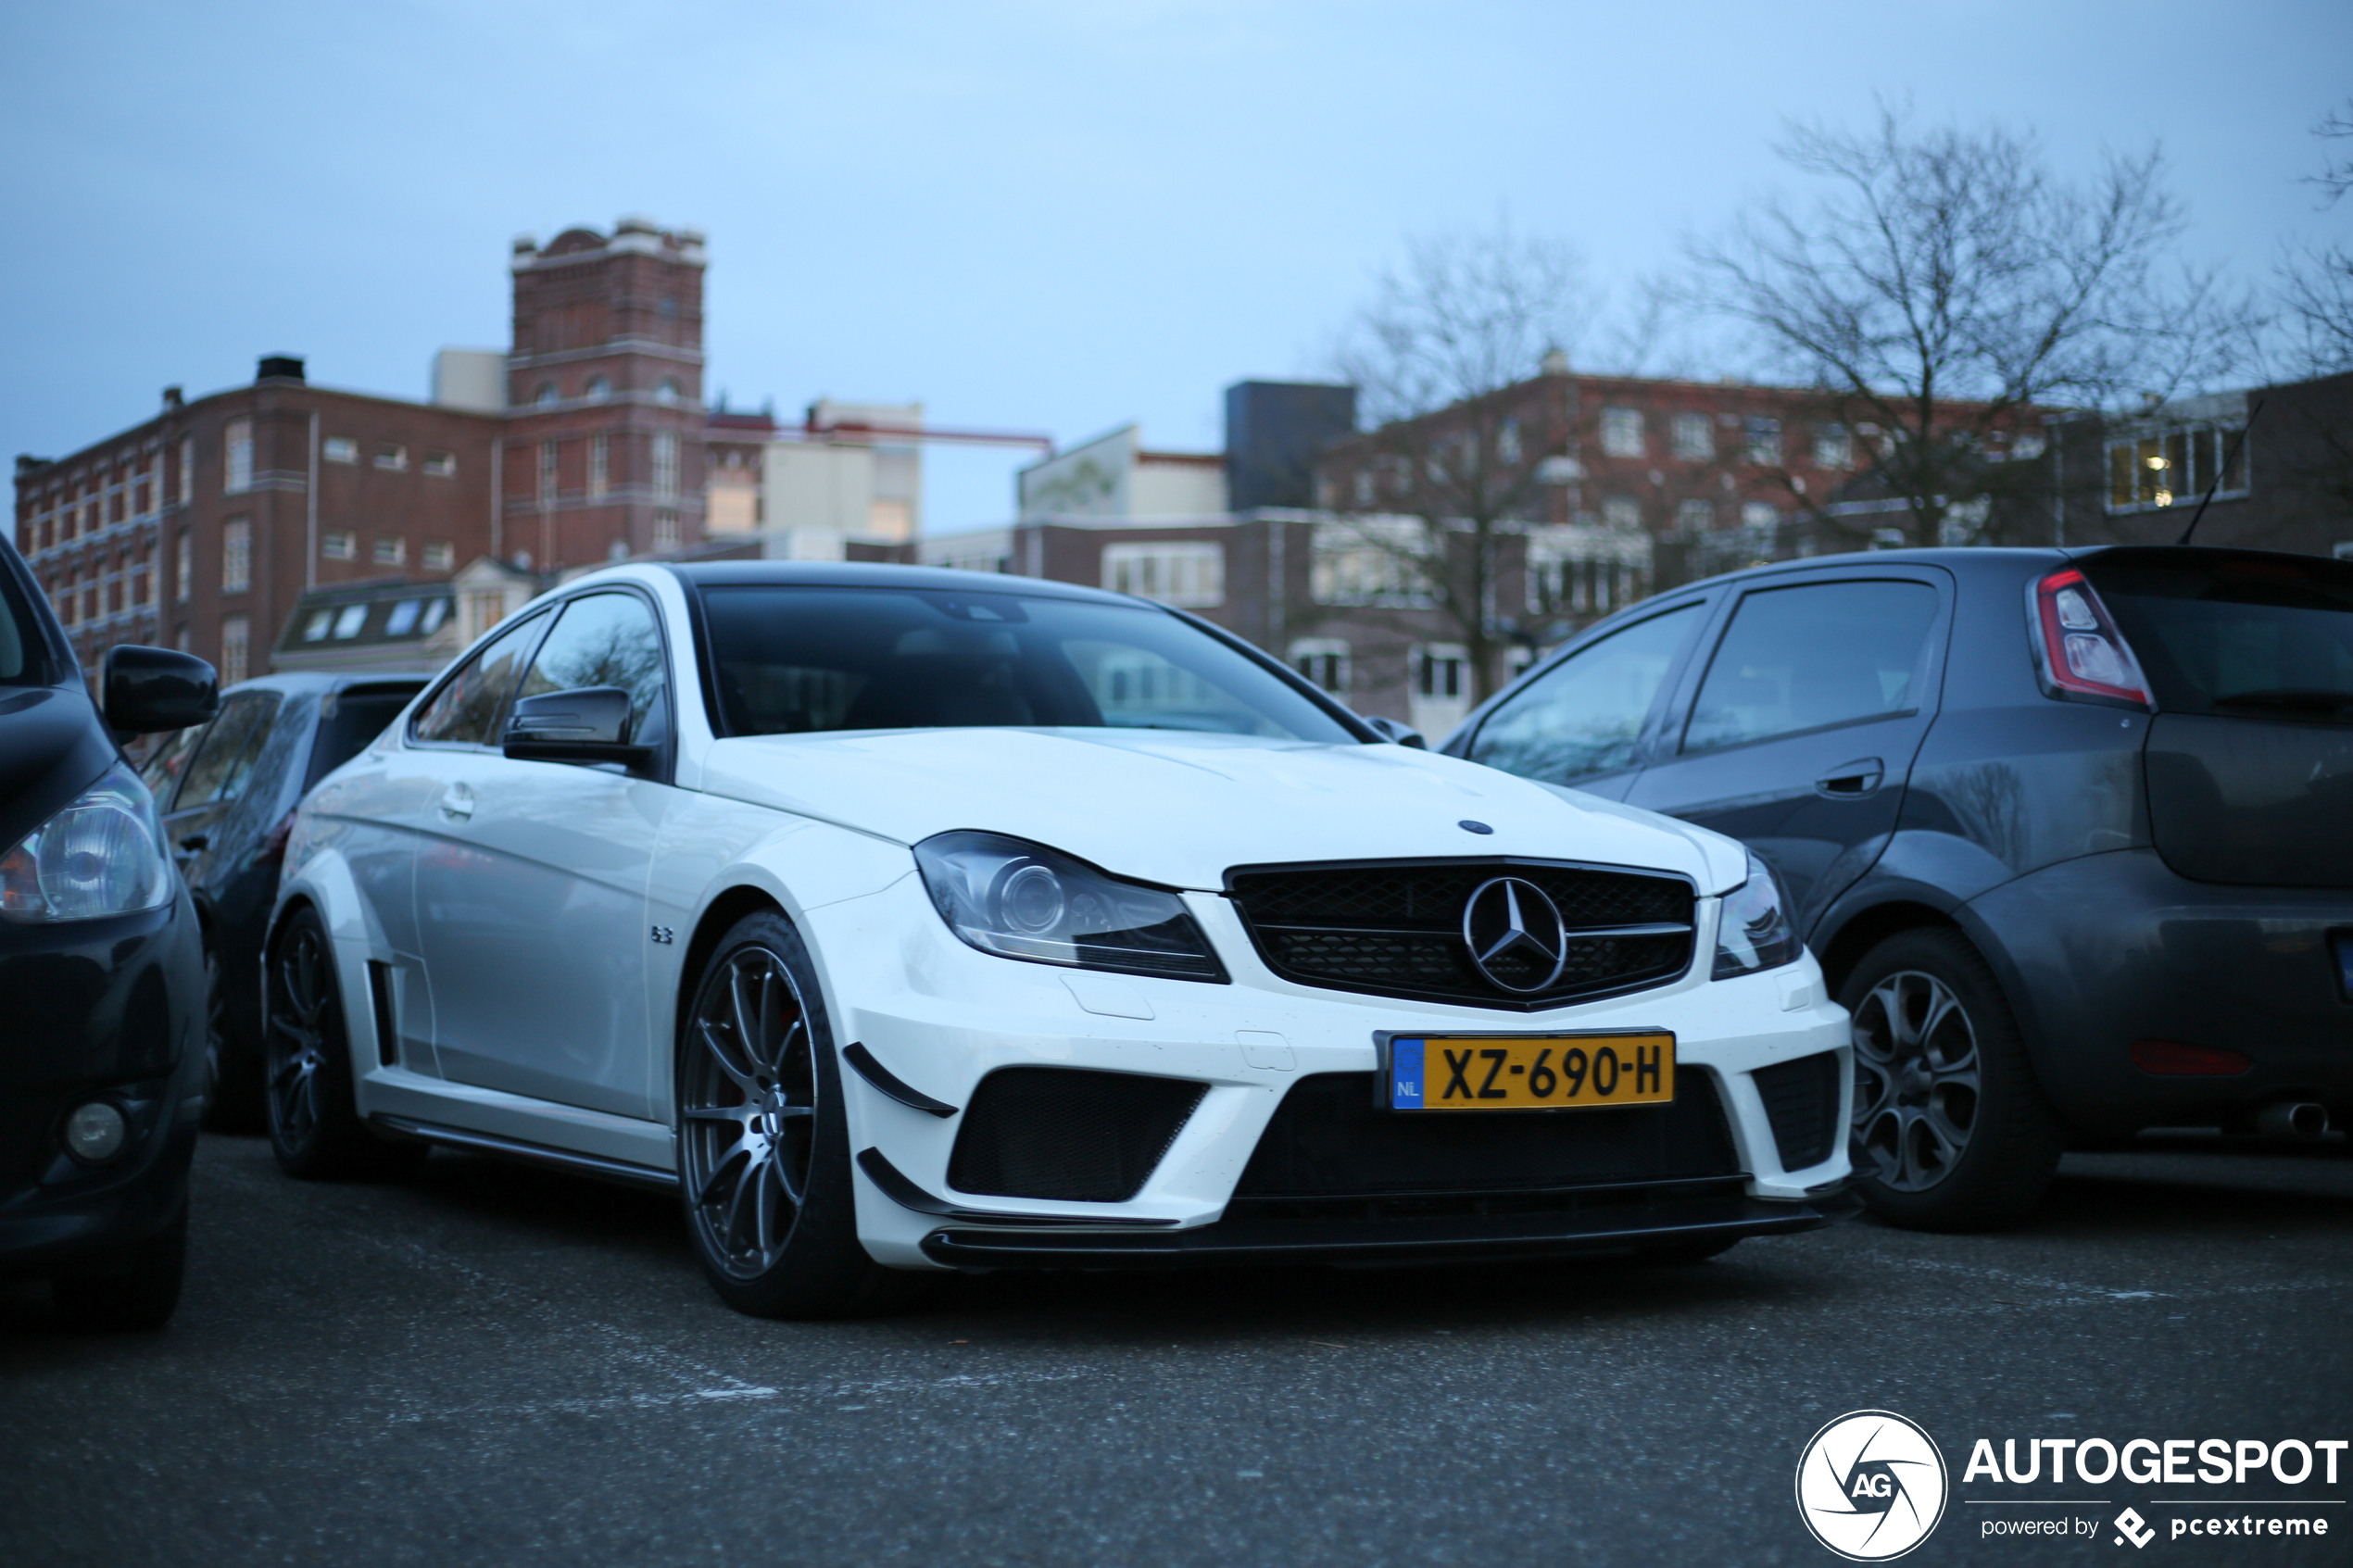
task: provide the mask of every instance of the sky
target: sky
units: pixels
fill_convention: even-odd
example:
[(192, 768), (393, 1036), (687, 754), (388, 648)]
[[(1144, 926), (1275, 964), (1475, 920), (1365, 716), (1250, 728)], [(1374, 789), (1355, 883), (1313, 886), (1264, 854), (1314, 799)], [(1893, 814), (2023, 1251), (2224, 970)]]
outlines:
[[(1241, 378), (1319, 376), (1336, 335), (1407, 241), (1494, 227), (1567, 240), (1619, 295), (1763, 194), (1801, 188), (1771, 151), (1793, 117), (1860, 127), (1881, 101), (1907, 102), (1920, 119), (2032, 131), (2060, 175), (2087, 175), (2105, 153), (2162, 144), (2193, 222), (2183, 254), (2260, 283), (2285, 241), (2347, 233), (2353, 200), (2317, 210), (2315, 121), (2353, 96), (2353, 6), (2337, 0), (2138, 5), (1522, 3), (1518, 0), (872, 0), (865, 4), (452, 0), (191, 5), (11, 0), (0, 8), (0, 188), (16, 238), (0, 254), (0, 453), (71, 451), (149, 417), (167, 383), (196, 395), (249, 380), (259, 354), (302, 354), (317, 383), (422, 399), (436, 348), (506, 345), (510, 241), (637, 214), (708, 234), (706, 394), (792, 416), (816, 397), (924, 402), (933, 422), (1045, 432), (1065, 445), (1135, 420), (1153, 447), (1217, 450), (1224, 386)], [(1016, 453), (934, 446), (926, 459), (926, 530), (943, 533), (1008, 517)]]

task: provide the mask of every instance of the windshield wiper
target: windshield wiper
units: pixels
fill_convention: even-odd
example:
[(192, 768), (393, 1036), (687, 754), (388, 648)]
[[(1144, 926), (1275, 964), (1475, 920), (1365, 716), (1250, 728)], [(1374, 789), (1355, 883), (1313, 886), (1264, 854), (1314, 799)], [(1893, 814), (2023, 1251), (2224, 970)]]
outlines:
[(2332, 713), (2353, 709), (2353, 692), (2337, 690), (2288, 688), (2272, 688), (2236, 693), (2211, 699), (2215, 707), (2241, 706), (2287, 711)]

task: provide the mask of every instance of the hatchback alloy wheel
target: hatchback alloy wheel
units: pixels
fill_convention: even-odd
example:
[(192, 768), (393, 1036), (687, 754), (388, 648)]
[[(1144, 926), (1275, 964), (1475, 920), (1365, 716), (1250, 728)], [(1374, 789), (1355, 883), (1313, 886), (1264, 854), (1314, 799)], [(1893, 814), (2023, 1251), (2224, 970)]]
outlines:
[(1856, 1147), (1887, 1186), (1899, 1191), (1923, 1191), (1946, 1179), (1965, 1152), (1977, 1120), (1979, 1087), (1977, 1039), (1967, 1010), (1953, 991), (1934, 975), (1908, 970), (1887, 975), (1872, 987), (1852, 1019), (1856, 1055), (1855, 1128)]
[(751, 1280), (765, 1274), (777, 1262), (809, 1196), (819, 1094), (809, 1020), (799, 988), (782, 958), (763, 946), (737, 949), (705, 986), (692, 1025), (692, 1050), (680, 1111), (691, 1212), (710, 1255), (735, 1278)]
[(380, 1136), (359, 1117), (354, 1094), (353, 1069), (344, 1011), (326, 931), (316, 911), (305, 906), (294, 911), (271, 945), (266, 972), (264, 1065), (269, 1131), (274, 1154), (284, 1172), (304, 1180), (399, 1175), (413, 1170), (429, 1153), (425, 1144)]
[(280, 1138), (296, 1145), (308, 1141), (321, 1122), (321, 1070), (323, 1063), (328, 1009), (335, 1004), (329, 992), (323, 942), (314, 921), (298, 921), (282, 942), (273, 967), (277, 1006), (271, 1009), (269, 1089), (274, 1131)]

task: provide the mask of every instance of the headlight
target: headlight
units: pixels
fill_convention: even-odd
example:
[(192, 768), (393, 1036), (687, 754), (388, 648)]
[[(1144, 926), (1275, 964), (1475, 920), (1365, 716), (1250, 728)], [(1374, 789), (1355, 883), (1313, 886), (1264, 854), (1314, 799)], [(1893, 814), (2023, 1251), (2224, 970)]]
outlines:
[(1799, 955), (1800, 944), (1785, 915), (1785, 902), (1772, 872), (1753, 851), (1748, 856), (1746, 882), (1723, 897), (1712, 979), (1732, 978), (1793, 962)]
[(69, 922), (124, 914), (157, 908), (173, 897), (175, 873), (162, 848), (163, 834), (149, 790), (130, 769), (118, 761), (90, 789), (0, 857), (0, 917), (29, 922)]
[(985, 952), (1029, 961), (1183, 979), (1223, 982), (1227, 978), (1202, 932), (1174, 892), (1116, 879), (1058, 851), (1016, 839), (971, 830), (938, 834), (914, 847), (914, 856), (932, 901), (949, 926), (966, 943)]

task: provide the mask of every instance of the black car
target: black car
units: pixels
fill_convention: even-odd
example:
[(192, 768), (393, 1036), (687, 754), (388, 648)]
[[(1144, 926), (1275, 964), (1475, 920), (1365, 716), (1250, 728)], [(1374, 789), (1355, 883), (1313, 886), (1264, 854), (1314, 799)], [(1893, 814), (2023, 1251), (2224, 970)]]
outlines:
[(2353, 1119), (2353, 563), (2257, 551), (2145, 546), (2095, 549), (1900, 550), (1761, 567), (1662, 595), (1599, 623), (1474, 711), (1443, 748), (1508, 771), (1669, 813), (1743, 839), (1772, 866), (1856, 1032), (1854, 1145), (1866, 1198), (1886, 1219), (1928, 1228), (1979, 1227), (2018, 1218), (2038, 1199), (2064, 1147), (2177, 1126), (2309, 1137)]
[(243, 683), (228, 691), (212, 723), (173, 735), (141, 769), (163, 813), (169, 844), (193, 893), (205, 936), (208, 981), (206, 1125), (219, 1131), (258, 1131), (262, 1125), (260, 978), (264, 929), (276, 896), (281, 863), (296, 806), (307, 790), (379, 735), (426, 683), (422, 674), (283, 673)]
[(202, 1102), (204, 947), (192, 899), (164, 850), (163, 828), (150, 791), (125, 760), (114, 734), (173, 730), (209, 719), (218, 701), (212, 667), (182, 653), (128, 646), (109, 650), (101, 671), (102, 709), (92, 700), (69, 643), (12, 544), (0, 540), (0, 1276), (48, 1278), (59, 1310), (88, 1326), (159, 1326), (176, 1306), (185, 1249), (189, 1170)]

